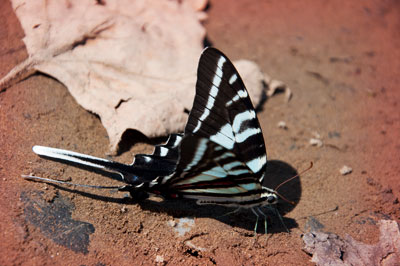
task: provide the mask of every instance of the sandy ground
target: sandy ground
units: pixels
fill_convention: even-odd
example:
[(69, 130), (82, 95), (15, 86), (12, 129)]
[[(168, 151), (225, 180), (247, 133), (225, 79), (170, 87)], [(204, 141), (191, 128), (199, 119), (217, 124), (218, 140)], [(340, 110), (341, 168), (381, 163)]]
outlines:
[[(364, 243), (375, 243), (379, 237), (377, 221), (381, 219), (400, 220), (399, 202), (400, 192), (399, 172), (400, 146), (399, 78), (400, 62), (400, 6), (398, 1), (260, 1), (242, 0), (237, 1), (212, 1), (208, 10), (209, 18), (206, 24), (209, 41), (233, 59), (246, 58), (256, 61), (266, 73), (287, 83), (293, 91), (293, 99), (287, 104), (282, 93), (267, 100), (258, 115), (264, 134), (269, 160), (266, 185), (272, 187), (314, 162), (313, 169), (280, 190), (281, 194), (296, 202), (295, 206), (281, 205), (280, 210), (291, 233), (286, 233), (278, 218), (271, 215), (268, 235), (263, 234), (262, 225), (257, 236), (253, 236), (254, 217), (249, 211), (218, 218), (227, 210), (216, 207), (202, 208), (191, 203), (162, 201), (152, 199), (139, 203), (126, 199), (125, 194), (83, 189), (78, 191), (22, 180), (20, 174), (34, 173), (40, 176), (71, 180), (77, 183), (110, 185), (116, 183), (99, 175), (39, 158), (31, 152), (31, 146), (38, 144), (68, 149), (107, 158), (108, 139), (105, 131), (97, 117), (78, 106), (65, 87), (57, 81), (44, 75), (35, 75), (0, 93), (0, 216), (0, 265), (129, 265), (147, 264), (228, 265), (311, 265), (310, 258), (302, 249), (301, 235), (308, 230), (310, 215), (324, 226), (323, 230), (343, 236), (347, 234)], [(0, 3), (0, 76), (4, 75), (27, 56), (22, 40), (24, 34), (7, 0)], [(135, 152), (151, 152), (151, 145), (133, 134), (127, 134), (120, 154), (111, 158), (128, 164)], [(193, 217), (194, 224), (187, 233), (181, 236), (175, 230), (184, 217)], [(323, 142), (323, 147), (309, 146), (309, 139), (318, 134)], [(343, 176), (338, 172), (343, 165), (352, 167), (353, 173)], [(286, 121), (288, 130), (277, 128), (278, 121)], [(151, 140), (152, 145), (161, 140)]]

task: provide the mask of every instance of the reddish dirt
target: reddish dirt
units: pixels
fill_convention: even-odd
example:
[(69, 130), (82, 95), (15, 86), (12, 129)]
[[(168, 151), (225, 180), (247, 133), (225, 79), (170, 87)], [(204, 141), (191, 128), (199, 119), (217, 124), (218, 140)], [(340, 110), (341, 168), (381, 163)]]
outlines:
[[(92, 190), (79, 190), (96, 196), (24, 180), (19, 175), (33, 172), (40, 176), (72, 180), (77, 183), (111, 185), (116, 183), (96, 174), (38, 158), (30, 149), (36, 144), (63, 148), (103, 157), (107, 157), (108, 139), (99, 119), (79, 106), (61, 83), (46, 76), (36, 74), (0, 93), (0, 193), (0, 265), (118, 265), (157, 264), (157, 255), (163, 257), (158, 264), (219, 265), (310, 265), (310, 257), (302, 251), (301, 234), (306, 231), (307, 217), (313, 216), (325, 226), (324, 230), (343, 236), (347, 234), (364, 243), (375, 243), (379, 237), (376, 222), (381, 219), (400, 220), (399, 204), (400, 190), (400, 133), (399, 91), (400, 77), (400, 4), (396, 1), (270, 1), (212, 1), (208, 10), (209, 18), (205, 25), (208, 31), (208, 39), (232, 59), (246, 58), (256, 61), (267, 74), (288, 84), (293, 92), (293, 99), (286, 104), (282, 93), (267, 100), (258, 116), (264, 133), (269, 159), (277, 174), (307, 167), (310, 161), (314, 161), (314, 168), (302, 176), (300, 180), (279, 191), (290, 200), (300, 196), (294, 207), (281, 209), (291, 233), (285, 233), (277, 217), (272, 217), (268, 236), (261, 232), (254, 238), (252, 232), (254, 219), (251, 213), (241, 213), (217, 219), (219, 209), (209, 207), (207, 211), (194, 205), (173, 202), (147, 201), (141, 204), (123, 200), (124, 194)], [(23, 32), (9, 2), (1, 0), (0, 59), (0, 75), (4, 76), (10, 69), (28, 56), (22, 41)], [(57, 243), (57, 228), (37, 226), (50, 218), (79, 222), (78, 229), (87, 228), (90, 242), (75, 246)], [(195, 227), (183, 236), (178, 236), (167, 222), (187, 216), (195, 216)], [(151, 152), (151, 145), (139, 143), (112, 159), (127, 163), (131, 161), (134, 153)], [(320, 148), (308, 145), (315, 132), (319, 133), (325, 145)], [(343, 176), (338, 171), (344, 164), (354, 168), (351, 174)], [(288, 130), (279, 129), (276, 124), (281, 120), (286, 122)], [(79, 230), (75, 237), (85, 235)], [(56, 210), (64, 210), (60, 216)], [(53, 211), (51, 215), (39, 216)]]

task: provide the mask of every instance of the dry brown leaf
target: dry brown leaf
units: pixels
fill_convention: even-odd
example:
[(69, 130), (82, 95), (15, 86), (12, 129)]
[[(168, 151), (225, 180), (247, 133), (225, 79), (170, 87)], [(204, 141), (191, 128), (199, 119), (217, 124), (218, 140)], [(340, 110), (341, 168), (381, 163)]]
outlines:
[[(45, 73), (55, 78), (64, 84), (78, 103), (86, 109), (99, 115), (109, 137), (111, 150), (115, 151), (123, 133), (128, 129), (135, 129), (150, 137), (165, 135), (169, 133), (182, 131), (187, 119), (184, 109), (190, 109), (193, 102), (197, 63), (202, 50), (205, 31), (200, 22), (207, 16), (201, 10), (206, 6), (207, 0), (175, 1), (109, 1), (103, 2), (74, 0), (60, 1), (34, 1), (12, 0), (13, 7), (27, 36), (23, 39), (30, 57), (10, 72), (0, 83), (1, 88), (9, 86), (14, 82), (36, 71)], [(235, 64), (248, 87), (250, 95), (255, 103), (260, 100), (263, 87), (262, 83), (264, 76), (254, 62), (242, 61)]]
[(304, 235), (303, 240), (305, 245), (303, 249), (308, 253), (313, 255), (311, 261), (319, 265), (396, 265), (400, 260), (400, 235), (399, 226), (396, 221), (384, 220), (379, 221), (380, 239), (378, 243), (370, 245), (359, 242), (355, 240), (350, 236), (347, 236), (343, 239), (333, 233), (317, 232), (311, 232)]

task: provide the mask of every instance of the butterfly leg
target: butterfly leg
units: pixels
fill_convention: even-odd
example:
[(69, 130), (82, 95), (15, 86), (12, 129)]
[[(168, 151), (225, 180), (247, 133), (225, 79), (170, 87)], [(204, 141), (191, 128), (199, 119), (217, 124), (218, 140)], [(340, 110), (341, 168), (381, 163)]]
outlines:
[(276, 215), (277, 216), (278, 216), (281, 222), (288, 233), (290, 233), (289, 229), (287, 228), (284, 222), (282, 217), (278, 211), (277, 208), (275, 208), (271, 207), (274, 212)]
[(71, 185), (77, 187), (93, 188), (98, 189), (116, 189), (120, 191), (123, 191), (127, 186), (128, 185), (120, 186), (97, 186), (93, 185), (77, 184), (65, 181), (58, 180), (46, 178), (30, 175), (21, 175), (22, 178), (29, 180), (33, 180), (45, 183), (52, 184), (56, 184)]
[(257, 229), (259, 217), (258, 213), (253, 209), (255, 208), (251, 208), (252, 211), (256, 216), (257, 217), (254, 229), (255, 236), (257, 232)]
[(264, 214), (260, 208), (257, 208), (258, 212), (264, 217), (264, 224), (265, 230), (265, 234), (267, 234), (267, 217), (265, 213)]
[(236, 209), (235, 210), (222, 215), (217, 217), (218, 218), (220, 218), (228, 215), (233, 214), (239, 211), (241, 208), (240, 207)]

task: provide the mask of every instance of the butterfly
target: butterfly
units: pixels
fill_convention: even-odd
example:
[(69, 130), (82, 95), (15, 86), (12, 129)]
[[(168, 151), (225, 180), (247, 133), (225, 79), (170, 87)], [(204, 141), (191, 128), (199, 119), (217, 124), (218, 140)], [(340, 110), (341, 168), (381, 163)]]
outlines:
[[(210, 47), (204, 49), (200, 58), (197, 73), (196, 92), (193, 105), (183, 134), (172, 134), (165, 144), (156, 145), (153, 154), (136, 154), (133, 163), (129, 165), (74, 152), (65, 150), (41, 146), (34, 146), (32, 151), (41, 156), (92, 168), (97, 168), (118, 173), (126, 185), (119, 187), (112, 187), (81, 185), (81, 186), (101, 188), (117, 188), (124, 191), (128, 191), (133, 195), (143, 192), (169, 198), (194, 199), (198, 205), (213, 204), (240, 208), (248, 208), (256, 215), (257, 219), (254, 230), (256, 231), (259, 217), (263, 215), (266, 233), (267, 229), (266, 216), (260, 208), (264, 206), (272, 206), (278, 202), (278, 192), (262, 185), (265, 176), (267, 160), (266, 150), (261, 128), (255, 111), (242, 79), (232, 63), (223, 53), (216, 49)], [(71, 184), (67, 182), (30, 176), (23, 177), (56, 183)]]

